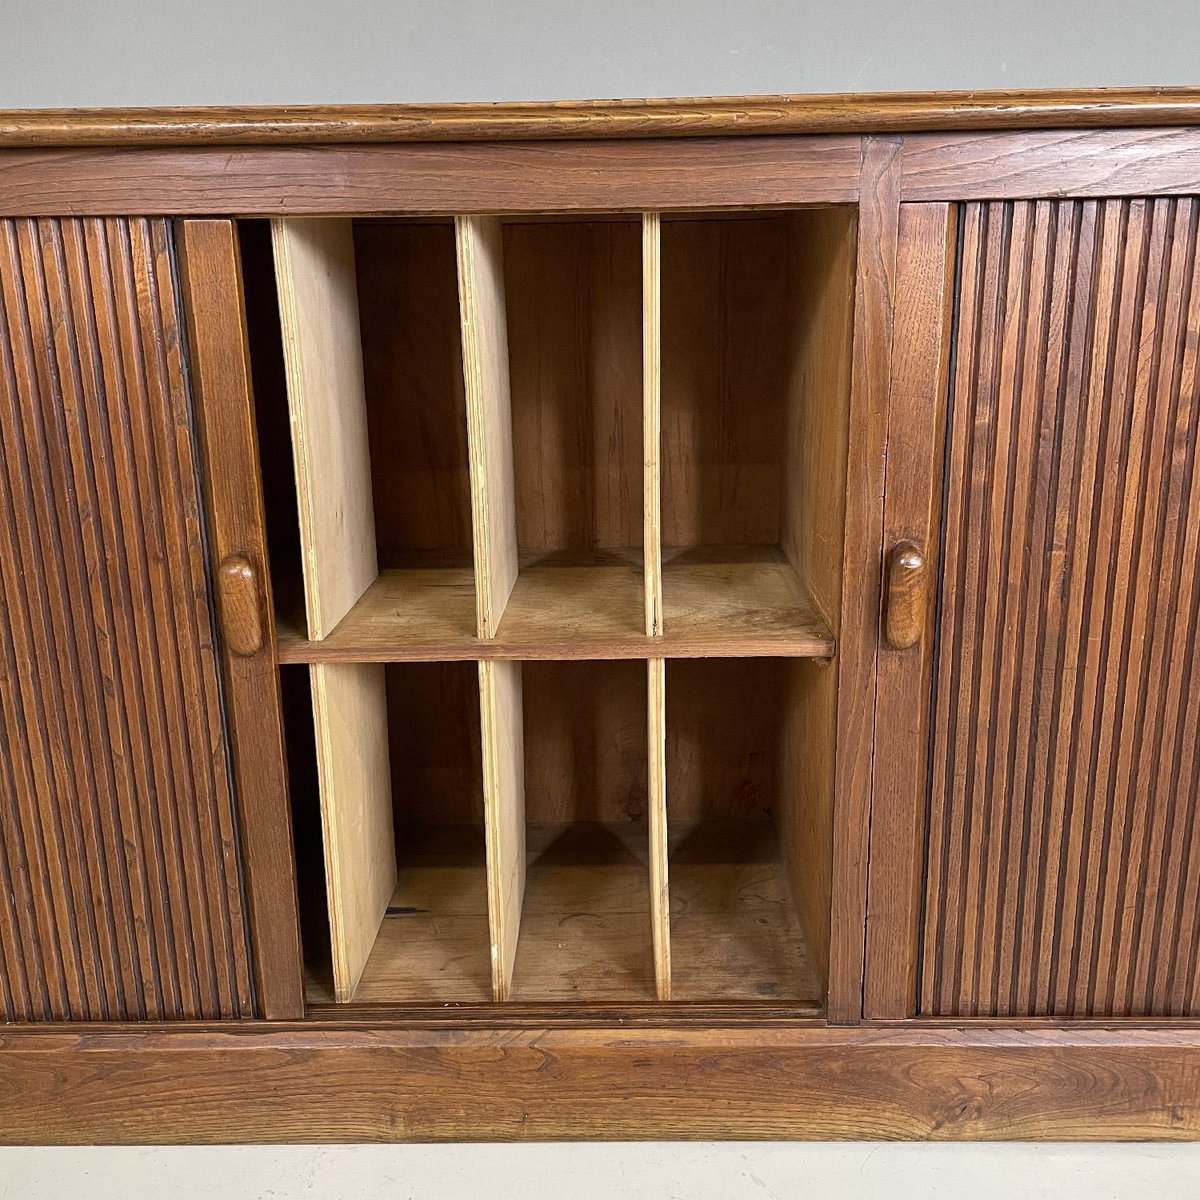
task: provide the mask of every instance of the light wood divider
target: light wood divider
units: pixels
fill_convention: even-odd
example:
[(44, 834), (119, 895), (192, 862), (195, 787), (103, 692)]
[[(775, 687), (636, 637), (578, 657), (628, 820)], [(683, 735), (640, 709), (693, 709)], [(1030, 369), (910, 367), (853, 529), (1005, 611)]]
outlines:
[(468, 423), (478, 634), (480, 638), (494, 638), (518, 574), (509, 364), (505, 305), (502, 224), (497, 217), (468, 216), (455, 218), (463, 356)]
[(499, 1002), (510, 998), (524, 897), (526, 864), (523, 708), (521, 663), (508, 661), (483, 661), (479, 663), (483, 776), (493, 998)]
[(668, 831), (666, 785), (666, 748), (665, 659), (648, 659), (648, 806), (651, 915), (656, 991), (659, 1000), (669, 1000), (671, 996), (670, 902), (668, 872)]
[[(645, 616), (645, 632), (649, 638), (663, 637), (661, 492), (661, 222), (658, 212), (643, 213), (642, 257), (644, 525), (643, 537)], [(656, 991), (659, 1000), (668, 1000), (671, 992), (670, 904), (668, 872), (668, 835), (666, 781), (665, 659), (649, 658), (647, 665), (647, 731), (649, 858), (652, 932)]]
[[(378, 575), (352, 230), (349, 219), (286, 219), (273, 220), (272, 229), (297, 489), (307, 624), (310, 639), (320, 640), (332, 631)], [(396, 882), (384, 669), (380, 665), (319, 663), (311, 666), (312, 688), (335, 998), (349, 1001), (364, 968)]]
[(643, 213), (643, 361), (644, 559), (645, 627), (647, 637), (657, 637), (663, 634), (661, 517), (661, 468), (660, 464), (661, 418), (661, 224), (658, 212)]

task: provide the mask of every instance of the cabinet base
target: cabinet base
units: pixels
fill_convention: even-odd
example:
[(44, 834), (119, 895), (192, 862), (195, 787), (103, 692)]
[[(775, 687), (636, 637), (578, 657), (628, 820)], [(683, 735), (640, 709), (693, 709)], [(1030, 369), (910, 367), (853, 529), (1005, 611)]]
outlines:
[(549, 1028), (387, 1027), (312, 1019), (290, 1024), (245, 1023), (234, 1027), (11, 1027), (0, 1032), (0, 1142), (12, 1144), (306, 1142), (696, 1138), (723, 1139), (1190, 1139), (1200, 1138), (1200, 1027), (1108, 1029), (1089, 1026), (832, 1028), (812, 1023), (734, 1027)]

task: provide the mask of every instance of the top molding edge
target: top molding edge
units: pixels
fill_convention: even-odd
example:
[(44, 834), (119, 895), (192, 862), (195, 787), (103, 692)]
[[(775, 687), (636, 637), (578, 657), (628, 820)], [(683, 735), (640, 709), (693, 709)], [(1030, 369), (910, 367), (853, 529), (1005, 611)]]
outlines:
[(1200, 125), (1200, 87), (1007, 91), (828, 94), (472, 104), (0, 110), (0, 147), (265, 145), (606, 138), (724, 136), (929, 131), (966, 131)]

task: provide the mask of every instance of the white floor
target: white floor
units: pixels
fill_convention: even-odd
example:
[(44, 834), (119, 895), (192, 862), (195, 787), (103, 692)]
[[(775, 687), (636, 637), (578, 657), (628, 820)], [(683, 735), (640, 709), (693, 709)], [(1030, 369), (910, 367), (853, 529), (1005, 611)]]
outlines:
[(809, 1200), (897, 1200), (948, 1197), (971, 1200), (1137, 1200), (1200, 1199), (1200, 1145), (977, 1145), (693, 1143), (594, 1144), (511, 1146), (267, 1147), (0, 1149), (0, 1199), (57, 1200), (69, 1195), (84, 1200), (302, 1200), (371, 1200), (377, 1196), (397, 1200), (587, 1200), (642, 1196), (656, 1200)]

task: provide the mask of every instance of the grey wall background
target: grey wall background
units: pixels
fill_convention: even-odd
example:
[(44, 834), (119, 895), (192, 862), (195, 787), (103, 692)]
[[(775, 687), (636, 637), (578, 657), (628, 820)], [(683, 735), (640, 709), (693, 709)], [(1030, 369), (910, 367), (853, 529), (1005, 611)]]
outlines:
[(1200, 4), (1195, 0), (751, 0), (490, 0), (108, 0), (0, 0), (0, 107), (210, 104), (466, 101), (795, 92), (1200, 84)]

